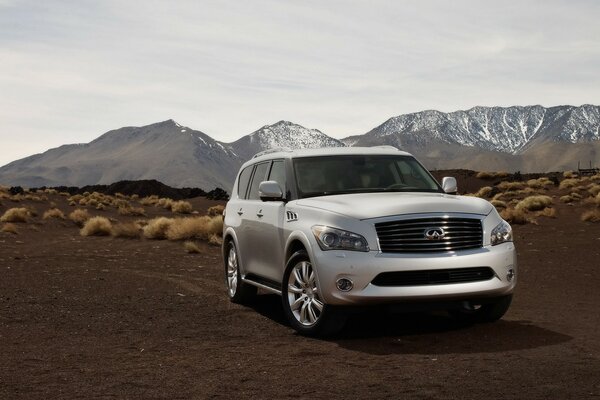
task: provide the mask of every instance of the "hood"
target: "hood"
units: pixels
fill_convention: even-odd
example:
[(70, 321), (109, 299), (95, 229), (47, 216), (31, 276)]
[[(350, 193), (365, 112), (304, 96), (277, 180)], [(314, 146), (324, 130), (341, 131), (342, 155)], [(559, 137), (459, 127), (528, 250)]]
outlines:
[(433, 193), (371, 193), (349, 194), (314, 197), (297, 200), (297, 205), (307, 207), (317, 208), (359, 219), (367, 219), (406, 214), (444, 212), (453, 213), (465, 213), (485, 215), (489, 214), (493, 207), (490, 203), (480, 198)]

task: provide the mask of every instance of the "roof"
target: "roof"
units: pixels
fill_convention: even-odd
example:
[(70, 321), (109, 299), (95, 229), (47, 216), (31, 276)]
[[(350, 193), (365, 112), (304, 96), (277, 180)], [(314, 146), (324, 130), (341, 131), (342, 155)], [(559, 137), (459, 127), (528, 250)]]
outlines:
[(273, 149), (258, 153), (252, 159), (244, 164), (253, 164), (253, 163), (276, 158), (294, 158), (320, 156), (343, 155), (411, 155), (411, 154), (397, 149), (391, 146), (376, 146), (374, 147), (330, 147), (311, 149), (298, 149), (294, 150), (288, 149)]

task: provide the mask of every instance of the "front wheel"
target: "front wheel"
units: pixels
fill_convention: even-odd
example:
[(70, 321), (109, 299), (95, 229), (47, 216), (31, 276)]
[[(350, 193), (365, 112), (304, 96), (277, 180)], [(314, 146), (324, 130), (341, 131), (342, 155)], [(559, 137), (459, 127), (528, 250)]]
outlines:
[(340, 310), (324, 303), (319, 288), (318, 279), (314, 267), (311, 263), (306, 251), (298, 251), (291, 257), (286, 266), (286, 271), (283, 278), (282, 293), (283, 309), (292, 327), (300, 333), (309, 336), (325, 336), (334, 334), (340, 331), (345, 323), (345, 319)]

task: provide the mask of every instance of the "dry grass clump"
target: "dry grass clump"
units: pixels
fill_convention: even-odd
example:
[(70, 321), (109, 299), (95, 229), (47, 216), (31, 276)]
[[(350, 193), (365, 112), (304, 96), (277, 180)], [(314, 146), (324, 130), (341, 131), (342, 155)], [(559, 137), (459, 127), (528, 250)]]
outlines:
[(565, 189), (572, 188), (579, 185), (579, 180), (574, 178), (568, 178), (563, 180), (562, 180), (559, 185), (559, 189)]
[(597, 196), (600, 192), (600, 184), (590, 184), (587, 188), (589, 193), (593, 196)]
[(102, 210), (100, 211), (106, 210), (106, 206), (102, 203), (98, 203), (95, 208), (97, 209), (95, 210)]
[(212, 234), (221, 234), (223, 227), (223, 221), (221, 217), (217, 217), (201, 216), (202, 217), (184, 218), (179, 218), (174, 220), (167, 230), (166, 235), (169, 240), (196, 239), (208, 240)]
[(500, 212), (500, 215), (503, 219), (512, 224), (525, 224), (529, 222), (526, 216), (525, 211), (521, 209), (511, 208), (506, 208)]
[(216, 205), (208, 208), (207, 213), (207, 215), (212, 216), (222, 216), (225, 208), (223, 205)]
[(143, 227), (143, 237), (150, 239), (166, 239), (169, 228), (175, 221), (174, 219), (170, 218), (163, 217), (159, 217), (148, 221), (147, 225)]
[(548, 196), (542, 195), (538, 195), (536, 196), (530, 196), (524, 199), (517, 204), (515, 208), (516, 210), (520, 210), (535, 211), (542, 210), (552, 204), (552, 198)]
[(51, 208), (44, 212), (43, 217), (43, 219), (49, 219), (53, 218), (58, 219), (65, 219), (65, 215), (64, 214), (60, 209), (56, 208)]
[(506, 192), (510, 191), (514, 191), (524, 189), (525, 184), (522, 182), (513, 182), (503, 181), (497, 185), (498, 189), (499, 189)]
[(600, 222), (600, 209), (592, 209), (594, 210), (589, 210), (585, 212), (581, 215), (581, 220), (587, 222)]
[(12, 208), (7, 210), (0, 218), (0, 222), (27, 222), (28, 218), (33, 215), (30, 210), (24, 207), (18, 208)]
[(112, 229), (112, 225), (109, 219), (101, 216), (91, 217), (88, 221), (86, 221), (83, 227), (80, 231), (81, 236), (110, 236)]
[(61, 196), (66, 197), (70, 197), (70, 193), (66, 192), (59, 192), (58, 194)]
[(111, 233), (112, 237), (127, 238), (139, 238), (141, 234), (141, 226), (134, 222), (130, 222), (126, 223), (119, 223), (112, 226)]
[(111, 201), (111, 205), (116, 208), (129, 208), (131, 207), (130, 203), (126, 200), (117, 198)]
[(118, 212), (120, 215), (133, 216), (146, 216), (145, 208), (141, 207), (133, 207), (129, 205), (126, 207), (122, 207), (118, 208)]
[(568, 170), (563, 172), (563, 177), (566, 178), (573, 178), (577, 176), (572, 170)]
[(540, 216), (552, 218), (556, 218), (556, 209), (551, 207), (547, 207), (543, 209), (543, 210), (536, 213), (537, 216)]
[(565, 196), (561, 196), (559, 200), (564, 203), (570, 203), (574, 201), (574, 199), (569, 195), (563, 195)]
[(484, 198), (488, 198), (491, 194), (493, 190), (492, 187), (488, 186), (487, 186), (480, 188), (474, 195), (475, 197)]
[(58, 194), (58, 191), (55, 189), (48, 188), (44, 190), (44, 193), (52, 195), (54, 195)]
[(545, 189), (547, 185), (548, 186), (554, 185), (552, 181), (546, 177), (541, 177), (537, 179), (531, 179), (526, 182), (528, 187), (535, 189)]
[(220, 246), (222, 245), (223, 241), (222, 237), (218, 234), (211, 234), (209, 238), (208, 239), (209, 244), (213, 245)]
[(600, 207), (600, 193), (599, 193), (594, 197), (592, 197), (585, 199), (585, 203), (588, 204), (594, 205), (598, 207)]
[(197, 244), (191, 241), (188, 241), (184, 242), (184, 248), (187, 253), (200, 253), (201, 251)]
[(152, 196), (145, 197), (140, 200), (139, 201), (140, 204), (144, 206), (156, 205), (157, 204), (159, 199), (158, 196), (154, 195), (150, 195)]
[(193, 208), (192, 207), (191, 203), (184, 201), (180, 200), (182, 201), (175, 201), (171, 203), (171, 210), (176, 213), (187, 214), (191, 213)]
[(171, 210), (172, 206), (174, 202), (172, 199), (168, 198), (161, 198), (157, 201), (156, 206)]
[(499, 200), (491, 200), (491, 204), (497, 209), (502, 209), (507, 208), (507, 206), (506, 202)]
[(82, 227), (85, 223), (85, 222), (91, 218), (91, 216), (86, 209), (77, 209), (75, 210), (68, 215), (69, 219), (79, 226)]
[(5, 223), (0, 230), (2, 232), (14, 234), (18, 234), (18, 230), (16, 225), (12, 223)]
[(26, 200), (37, 202), (41, 202), (46, 201), (49, 199), (45, 196), (39, 196), (31, 194), (26, 194), (23, 198)]
[(508, 172), (503, 171), (495, 172), (482, 171), (478, 173), (477, 172), (476, 178), (481, 179), (490, 179), (501, 178), (505, 178), (509, 175)]
[(74, 195), (68, 198), (67, 201), (72, 202), (79, 203), (83, 198), (83, 196), (79, 194), (75, 195)]

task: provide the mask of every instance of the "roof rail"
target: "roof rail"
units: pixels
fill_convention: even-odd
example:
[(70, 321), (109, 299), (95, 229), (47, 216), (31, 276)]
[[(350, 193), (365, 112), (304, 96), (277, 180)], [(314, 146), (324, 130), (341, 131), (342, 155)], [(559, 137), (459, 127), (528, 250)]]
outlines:
[(290, 152), (293, 150), (292, 149), (285, 147), (276, 147), (278, 148), (273, 148), (265, 150), (255, 154), (252, 158), (254, 159), (255, 158), (268, 154), (278, 152)]
[(379, 145), (377, 146), (372, 146), (373, 148), (377, 148), (393, 150), (399, 151), (399, 149), (397, 147), (389, 145)]

